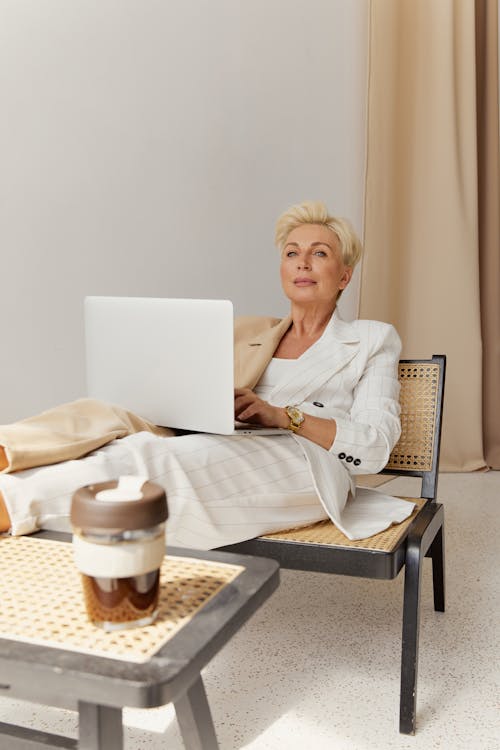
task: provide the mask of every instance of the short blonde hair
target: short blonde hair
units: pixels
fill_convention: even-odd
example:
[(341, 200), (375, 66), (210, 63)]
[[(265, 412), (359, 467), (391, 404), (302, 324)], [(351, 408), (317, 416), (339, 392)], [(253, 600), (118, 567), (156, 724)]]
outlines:
[(293, 205), (278, 218), (276, 225), (275, 241), (278, 248), (283, 251), (288, 236), (292, 230), (304, 224), (313, 224), (325, 226), (331, 230), (338, 238), (343, 261), (345, 265), (354, 268), (361, 256), (362, 250), (362, 245), (356, 233), (348, 220), (330, 215), (325, 204), (320, 201), (306, 201), (300, 204)]

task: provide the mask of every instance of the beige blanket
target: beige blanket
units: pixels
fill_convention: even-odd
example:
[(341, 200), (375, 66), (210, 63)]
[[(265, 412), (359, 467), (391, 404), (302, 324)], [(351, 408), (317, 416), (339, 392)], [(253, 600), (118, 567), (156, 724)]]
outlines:
[(0, 467), (2, 474), (79, 458), (117, 438), (121, 438), (137, 432), (146, 431), (165, 437), (171, 436), (175, 433), (167, 428), (159, 427), (124, 409), (93, 399), (81, 399), (54, 408), (11, 425), (0, 426), (0, 445), (4, 450), (7, 465), (2, 467), (0, 454)]

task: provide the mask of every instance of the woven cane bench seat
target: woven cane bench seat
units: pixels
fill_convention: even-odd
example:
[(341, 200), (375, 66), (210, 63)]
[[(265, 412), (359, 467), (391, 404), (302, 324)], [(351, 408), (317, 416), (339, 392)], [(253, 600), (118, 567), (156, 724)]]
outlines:
[(426, 500), (421, 498), (400, 498), (416, 504), (414, 511), (409, 517), (399, 524), (394, 524), (384, 531), (370, 537), (358, 540), (351, 540), (347, 537), (329, 520), (321, 521), (308, 526), (261, 536), (262, 539), (320, 545), (327, 545), (339, 547), (353, 547), (371, 550), (389, 552), (395, 549), (406, 534), (410, 525), (425, 504)]

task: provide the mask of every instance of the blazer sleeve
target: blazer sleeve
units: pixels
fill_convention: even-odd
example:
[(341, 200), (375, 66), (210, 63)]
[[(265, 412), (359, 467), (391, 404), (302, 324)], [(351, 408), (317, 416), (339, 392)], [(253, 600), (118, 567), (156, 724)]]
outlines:
[(398, 364), (401, 351), (401, 341), (394, 327), (384, 323), (380, 328), (378, 337), (374, 337), (374, 343), (369, 346), (369, 352), (363, 373), (354, 390), (354, 399), (348, 418), (336, 418), (337, 432), (336, 437), (329, 451), (335, 455), (352, 474), (366, 474), (377, 473), (383, 469), (389, 459), (390, 453), (399, 438), (401, 432), (399, 395)]

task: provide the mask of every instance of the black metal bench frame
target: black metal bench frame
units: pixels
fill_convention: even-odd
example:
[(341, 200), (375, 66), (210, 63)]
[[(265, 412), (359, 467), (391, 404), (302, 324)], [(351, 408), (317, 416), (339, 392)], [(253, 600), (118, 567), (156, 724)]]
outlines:
[(420, 617), (421, 580), (424, 556), (432, 559), (434, 610), (441, 612), (445, 610), (444, 557), (444, 507), (436, 502), (437, 490), (446, 359), (445, 355), (435, 355), (429, 360), (401, 360), (401, 364), (439, 364), (438, 390), (435, 412), (434, 436), (431, 471), (416, 471), (409, 467), (384, 469), (381, 473), (417, 477), (421, 479), (421, 497), (428, 500), (408, 528), (407, 532), (390, 551), (371, 550), (355, 547), (287, 541), (261, 537), (221, 548), (226, 551), (274, 558), (284, 568), (379, 579), (394, 579), (405, 565), (402, 643), (400, 709), (400, 733), (415, 734), (417, 673)]

